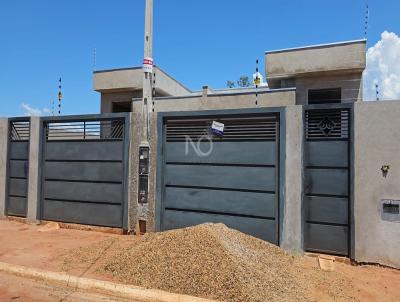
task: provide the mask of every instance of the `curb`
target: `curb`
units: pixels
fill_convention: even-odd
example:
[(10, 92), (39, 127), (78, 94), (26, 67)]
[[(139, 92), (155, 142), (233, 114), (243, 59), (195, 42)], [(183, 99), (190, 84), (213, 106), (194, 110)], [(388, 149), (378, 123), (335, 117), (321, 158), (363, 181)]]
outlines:
[(16, 265), (0, 262), (0, 271), (24, 277), (58, 283), (70, 288), (82, 290), (88, 290), (99, 291), (123, 298), (128, 298), (138, 300), (142, 302), (217, 302), (217, 301), (185, 295), (171, 293), (160, 290), (156, 290), (126, 285), (105, 281), (98, 280), (79, 277), (66, 274), (47, 271)]

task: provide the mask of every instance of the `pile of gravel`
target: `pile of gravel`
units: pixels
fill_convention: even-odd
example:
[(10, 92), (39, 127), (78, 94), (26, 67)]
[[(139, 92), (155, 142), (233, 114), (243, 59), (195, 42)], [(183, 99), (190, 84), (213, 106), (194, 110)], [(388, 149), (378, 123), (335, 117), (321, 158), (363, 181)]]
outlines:
[(107, 257), (100, 267), (101, 271), (112, 274), (117, 280), (143, 287), (160, 289), (172, 292), (216, 299), (224, 301), (312, 301), (311, 292), (307, 282), (309, 277), (302, 268), (299, 258), (288, 254), (278, 247), (231, 229), (222, 224), (205, 224), (199, 226), (159, 233), (145, 235), (142, 241), (125, 248), (113, 255)]
[(354, 300), (343, 293), (343, 288), (349, 285), (348, 281), (333, 273), (326, 273), (314, 267), (306, 266), (303, 257), (291, 255), (276, 246), (229, 228), (222, 224), (205, 224), (195, 227), (159, 233), (150, 233), (130, 241), (125, 239), (107, 240), (99, 244), (74, 251), (65, 258), (64, 264), (71, 266), (87, 263), (92, 266), (96, 261), (96, 271), (120, 282), (148, 288), (159, 289), (172, 292), (225, 301), (316, 301), (314, 292), (317, 287), (322, 288), (331, 301), (345, 301)]

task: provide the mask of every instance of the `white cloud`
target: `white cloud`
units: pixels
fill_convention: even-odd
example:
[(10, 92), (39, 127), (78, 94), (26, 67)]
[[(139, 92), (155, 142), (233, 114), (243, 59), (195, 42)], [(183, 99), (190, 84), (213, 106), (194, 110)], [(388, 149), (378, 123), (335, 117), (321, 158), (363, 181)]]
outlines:
[(51, 111), (47, 108), (40, 109), (31, 107), (29, 104), (23, 103), (22, 102), (21, 107), (24, 111), (24, 115), (27, 116), (41, 116), (48, 115), (50, 112)]
[(368, 49), (366, 58), (367, 60), (367, 67), (364, 76), (364, 99), (368, 101), (377, 99), (376, 98), (375, 90), (376, 92), (375, 84), (378, 84), (379, 98), (382, 100), (400, 100), (400, 37), (392, 32), (384, 31), (381, 35), (381, 40), (377, 42), (374, 46)]

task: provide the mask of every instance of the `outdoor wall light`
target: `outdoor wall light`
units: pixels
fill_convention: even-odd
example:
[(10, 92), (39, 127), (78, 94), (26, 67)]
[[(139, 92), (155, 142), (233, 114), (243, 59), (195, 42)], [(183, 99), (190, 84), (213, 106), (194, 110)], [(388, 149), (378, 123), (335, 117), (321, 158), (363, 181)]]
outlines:
[(381, 168), (381, 169), (383, 176), (383, 177), (387, 177), (387, 175), (390, 169), (390, 165), (383, 165)]

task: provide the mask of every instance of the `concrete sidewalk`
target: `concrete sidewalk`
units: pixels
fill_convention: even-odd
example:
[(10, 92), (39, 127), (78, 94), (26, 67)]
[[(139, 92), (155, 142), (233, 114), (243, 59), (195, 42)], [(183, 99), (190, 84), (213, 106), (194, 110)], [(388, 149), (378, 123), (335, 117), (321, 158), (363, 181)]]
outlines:
[(59, 285), (29, 279), (0, 272), (0, 302), (7, 302), (11, 301), (20, 302), (37, 302), (52, 301), (75, 302), (140, 302), (131, 300), (113, 297), (98, 293), (92, 293), (79, 291)]

